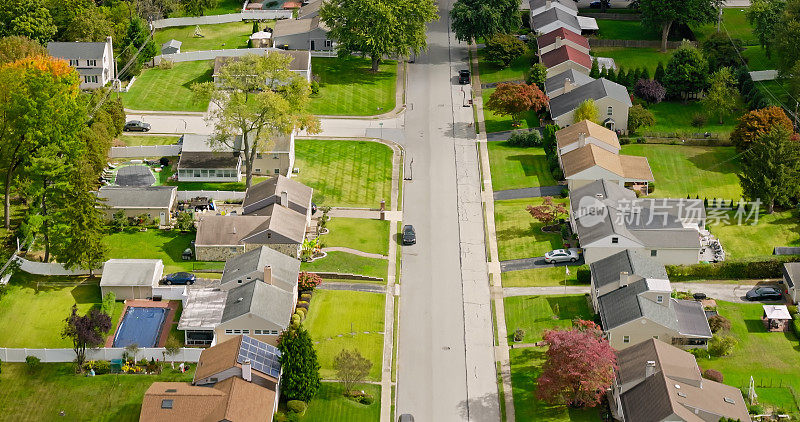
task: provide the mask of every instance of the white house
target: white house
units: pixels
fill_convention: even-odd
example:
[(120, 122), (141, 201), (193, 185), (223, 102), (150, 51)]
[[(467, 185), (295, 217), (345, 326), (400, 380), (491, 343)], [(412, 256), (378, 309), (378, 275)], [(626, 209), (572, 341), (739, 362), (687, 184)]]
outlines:
[(76, 68), (81, 78), (80, 89), (92, 89), (102, 87), (115, 78), (115, 65), (113, 51), (112, 39), (109, 35), (105, 42), (48, 42), (47, 47), (48, 52), (51, 56), (67, 60), (71, 66)]

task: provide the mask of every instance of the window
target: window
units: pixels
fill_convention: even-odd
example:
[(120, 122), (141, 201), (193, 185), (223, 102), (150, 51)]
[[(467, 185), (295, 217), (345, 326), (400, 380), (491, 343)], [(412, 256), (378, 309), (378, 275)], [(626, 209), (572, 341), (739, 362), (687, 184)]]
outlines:
[(262, 157), (262, 153), (257, 153), (256, 156), (257, 159), (261, 159)]
[(163, 399), (161, 403), (161, 408), (164, 409), (172, 409), (173, 407), (173, 400), (171, 399)]
[(274, 168), (274, 173), (276, 174), (280, 174), (280, 169), (276, 168), (275, 170)]
[(233, 330), (234, 334), (241, 334), (242, 332), (243, 331), (239, 329), (235, 329)]
[(87, 66), (95, 66), (97, 65), (97, 61), (95, 60), (87, 60)]
[(242, 280), (241, 279), (237, 281), (238, 284), (242, 284)]
[(664, 298), (663, 295), (658, 295), (656, 299), (657, 299), (657, 303), (663, 303)]
[(260, 173), (261, 171), (261, 169), (259, 168), (255, 168), (254, 171), (256, 173)]
[(250, 330), (248, 329), (243, 329), (242, 332), (244, 334), (250, 334)]
[(655, 257), (657, 256), (657, 252), (659, 251), (655, 250), (651, 250), (650, 253), (651, 257)]
[(84, 81), (87, 83), (98, 83), (98, 76), (96, 75), (87, 75), (85, 76), (84, 77)]
[(625, 335), (627, 336), (623, 336), (623, 343), (630, 343), (630, 336), (629, 336)]
[(325, 42), (325, 47), (327, 48), (331, 48), (332, 46), (332, 40), (330, 40), (326, 39)]
[(237, 248), (235, 247), (231, 247), (229, 248), (230, 252), (235, 252), (233, 253), (237, 252)]
[(617, 237), (612, 237), (611, 242), (613, 244), (618, 244), (619, 242), (619, 238)]
[(278, 334), (278, 331), (277, 330), (273, 330), (272, 329), (271, 334), (276, 335)]
[(260, 330), (256, 329), (255, 331), (254, 329), (254, 334), (257, 335), (258, 335), (262, 334), (262, 330)]
[(608, 108), (607, 106), (607, 114), (608, 116), (612, 116), (613, 114), (613, 107), (609, 106)]
[(233, 334), (233, 330), (229, 329), (226, 329), (225, 332), (225, 334)]
[(69, 65), (72, 66), (78, 66), (78, 60), (76, 59), (69, 59)]

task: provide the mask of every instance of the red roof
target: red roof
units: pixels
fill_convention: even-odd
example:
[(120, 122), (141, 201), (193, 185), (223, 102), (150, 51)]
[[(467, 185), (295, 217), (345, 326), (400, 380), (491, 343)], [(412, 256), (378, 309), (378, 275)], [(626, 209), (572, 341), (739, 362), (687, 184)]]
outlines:
[(548, 68), (552, 67), (567, 61), (572, 61), (585, 67), (588, 69), (592, 67), (592, 60), (590, 56), (568, 45), (565, 45), (561, 47), (550, 51), (541, 56), (541, 62)]
[(563, 40), (568, 40), (576, 44), (586, 48), (590, 48), (588, 40), (584, 37), (570, 30), (569, 30), (562, 27), (543, 35), (542, 35), (537, 38), (537, 44), (540, 49), (556, 42), (556, 38), (560, 37)]

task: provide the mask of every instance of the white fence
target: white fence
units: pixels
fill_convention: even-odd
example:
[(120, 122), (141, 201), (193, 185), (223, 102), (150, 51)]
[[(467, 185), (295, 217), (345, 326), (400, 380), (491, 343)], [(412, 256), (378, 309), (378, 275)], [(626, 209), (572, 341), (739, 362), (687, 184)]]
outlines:
[[(56, 263), (49, 263), (30, 261), (21, 257), (16, 257), (16, 260), (19, 265), (19, 269), (28, 273), (32, 274), (50, 276), (61, 276), (84, 275), (91, 273), (87, 270), (67, 270), (62, 264)], [(102, 269), (98, 269), (91, 272), (94, 274), (102, 274)]]
[(159, 29), (171, 27), (229, 23), (246, 20), (256, 20), (289, 19), (293, 17), (293, 12), (290, 10), (249, 10), (242, 13), (238, 13), (219, 15), (191, 17), (170, 18), (152, 21), (152, 29)]
[(241, 57), (249, 54), (266, 55), (267, 53), (276, 51), (281, 52), (284, 50), (273, 48), (243, 48), (241, 49), (231, 49), (209, 50), (195, 51), (167, 54), (154, 57), (154, 64), (159, 65), (162, 60), (168, 60), (174, 62), (183, 62), (194, 61), (213, 60), (219, 57)]
[(112, 158), (144, 157), (177, 156), (181, 154), (182, 145), (162, 145), (142, 146), (112, 147), (108, 155)]
[(159, 286), (157, 287), (153, 287), (152, 292), (152, 296), (161, 296), (163, 300), (181, 300), (184, 306), (186, 305), (186, 300), (188, 299), (187, 288), (184, 286)]
[[(58, 349), (38, 349), (16, 348), (0, 348), (0, 359), (4, 362), (25, 362), (26, 356), (34, 356), (39, 358), (41, 362), (52, 363), (74, 362), (75, 358), (75, 354), (73, 350), (68, 348)], [(136, 360), (145, 359), (157, 359), (161, 361), (188, 362), (197, 362), (203, 349), (197, 348), (181, 348), (179, 352), (173, 356), (165, 356), (166, 348), (141, 348), (136, 356)], [(113, 359), (122, 359), (125, 348), (101, 348), (97, 349), (86, 349), (86, 360), (100, 360), (109, 361)]]
[(186, 201), (198, 197), (208, 197), (218, 201), (235, 200), (243, 200), (245, 196), (245, 191), (211, 191), (207, 190), (177, 191), (177, 192), (177, 199), (180, 201)]

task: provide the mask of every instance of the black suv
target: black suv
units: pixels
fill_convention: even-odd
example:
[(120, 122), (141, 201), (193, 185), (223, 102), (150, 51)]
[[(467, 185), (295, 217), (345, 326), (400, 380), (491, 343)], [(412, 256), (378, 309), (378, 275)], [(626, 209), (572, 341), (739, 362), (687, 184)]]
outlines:
[(196, 280), (196, 276), (194, 274), (186, 272), (178, 272), (167, 275), (164, 279), (164, 283), (168, 285), (178, 285), (176, 284), (185, 285), (190, 285), (194, 284)]
[(147, 132), (151, 129), (151, 125), (147, 123), (136, 120), (131, 120), (126, 123), (123, 129), (125, 131), (136, 131)]
[(459, 73), (459, 84), (470, 84), (470, 71), (468, 70), (460, 70)]
[(403, 227), (402, 238), (402, 243), (405, 245), (411, 245), (416, 243), (416, 236), (415, 231), (412, 225), (406, 225)]

